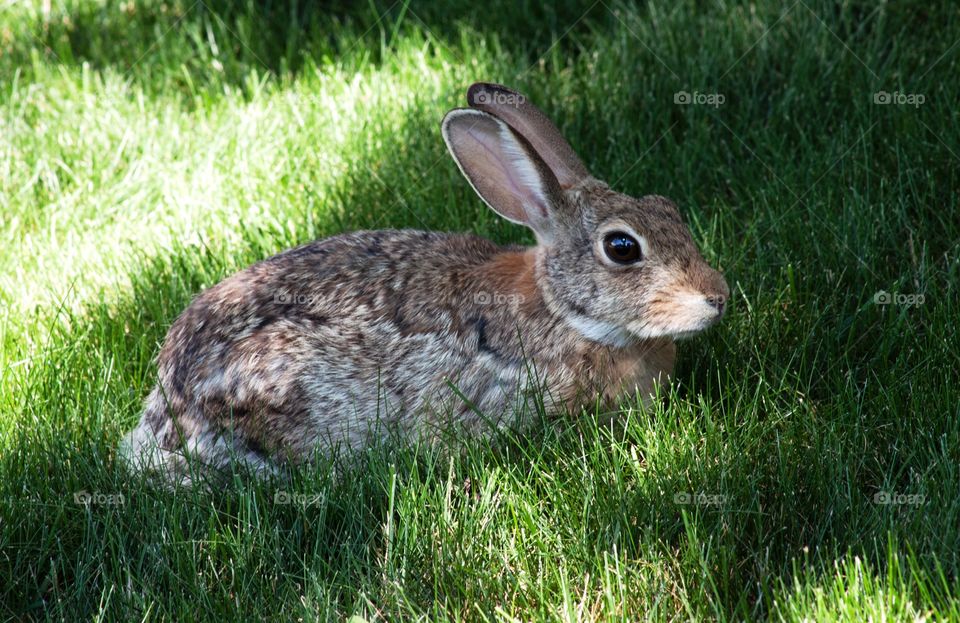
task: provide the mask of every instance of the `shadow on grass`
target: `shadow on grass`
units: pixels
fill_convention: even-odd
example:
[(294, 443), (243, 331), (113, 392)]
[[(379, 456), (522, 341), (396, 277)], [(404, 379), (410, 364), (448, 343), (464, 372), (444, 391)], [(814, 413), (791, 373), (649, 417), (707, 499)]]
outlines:
[(453, 49), (448, 42), (462, 37), (464, 27), (496, 45), (499, 40), (507, 41), (513, 53), (533, 60), (556, 43), (563, 49), (577, 43), (567, 30), (578, 23), (584, 32), (591, 21), (609, 22), (614, 18), (597, 3), (575, 0), (546, 4), (531, 2), (510, 3), (509, 10), (492, 10), (464, 0), (444, 4), (393, 2), (365, 3), (253, 0), (149, 0), (144, 2), (106, 3), (72, 2), (39, 16), (35, 25), (13, 24), (15, 39), (2, 56), (11, 70), (30, 66), (34, 52), (39, 50), (45, 62), (73, 66), (88, 64), (95, 69), (110, 68), (141, 83), (148, 92), (180, 91), (193, 95), (206, 89), (217, 92), (224, 83), (244, 90), (252, 72), (290, 78), (309, 65), (332, 63), (378, 64), (384, 60), (397, 36), (416, 32), (447, 50)]

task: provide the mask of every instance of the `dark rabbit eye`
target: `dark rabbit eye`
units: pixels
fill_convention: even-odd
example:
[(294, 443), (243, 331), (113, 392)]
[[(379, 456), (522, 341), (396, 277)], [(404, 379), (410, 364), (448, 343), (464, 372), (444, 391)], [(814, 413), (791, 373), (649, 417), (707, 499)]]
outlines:
[(603, 248), (608, 258), (619, 264), (628, 264), (636, 262), (642, 259), (640, 244), (634, 237), (622, 232), (611, 232), (604, 237), (603, 244)]

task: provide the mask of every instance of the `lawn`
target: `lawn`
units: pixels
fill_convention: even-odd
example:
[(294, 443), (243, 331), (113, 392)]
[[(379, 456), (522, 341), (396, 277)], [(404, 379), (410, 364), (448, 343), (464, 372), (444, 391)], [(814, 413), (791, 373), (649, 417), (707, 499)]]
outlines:
[[(638, 620), (960, 620), (960, 115), (960, 6), (948, 0), (558, 2), (314, 3), (301, 0), (0, 0), (0, 618), (70, 620)], [(198, 292), (259, 258), (348, 229), (400, 227), (475, 232), (501, 242), (532, 242), (532, 234), (490, 213), (462, 178), (440, 139), (439, 120), (477, 79), (520, 89), (552, 117), (594, 173), (625, 193), (667, 195), (677, 202), (707, 260), (724, 272), (733, 294), (725, 321), (702, 336), (681, 342), (675, 381), (651, 409), (626, 396), (612, 425), (600, 409), (549, 419), (451, 453), (437, 447), (385, 446), (365, 452), (349, 477), (333, 480), (324, 464), (298, 471), (287, 481), (262, 484), (239, 474), (218, 491), (162, 490), (127, 474), (116, 458), (117, 441), (135, 424), (156, 372), (154, 358), (169, 324)]]

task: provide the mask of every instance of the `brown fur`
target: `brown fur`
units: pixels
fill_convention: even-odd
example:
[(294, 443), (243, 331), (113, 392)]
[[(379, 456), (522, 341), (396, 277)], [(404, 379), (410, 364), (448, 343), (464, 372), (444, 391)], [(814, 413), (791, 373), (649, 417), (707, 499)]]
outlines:
[[(147, 400), (140, 425), (125, 438), (124, 453), (139, 467), (155, 467), (174, 478), (187, 479), (187, 456), (218, 468), (239, 460), (267, 472), (285, 461), (299, 461), (341, 445), (357, 450), (388, 433), (428, 436), (453, 424), (477, 434), (529, 412), (541, 390), (550, 412), (576, 408), (599, 397), (610, 403), (625, 392), (646, 396), (672, 372), (675, 355), (673, 336), (697, 332), (720, 318), (728, 291), (722, 277), (702, 261), (674, 204), (661, 197), (630, 198), (583, 174), (587, 170), (560, 147), (557, 130), (534, 108), (526, 107), (528, 137), (484, 112), (450, 113), (443, 134), (462, 169), (492, 208), (534, 228), (540, 242), (535, 248), (503, 247), (473, 235), (410, 231), (363, 231), (340, 235), (292, 249), (251, 266), (200, 294), (172, 325), (160, 353), (158, 384)], [(609, 227), (631, 231), (645, 243), (644, 261), (628, 266), (612, 265), (597, 243)], [(537, 145), (552, 145), (549, 163), (539, 158)], [(561, 190), (553, 169), (560, 167), (568, 188)]]

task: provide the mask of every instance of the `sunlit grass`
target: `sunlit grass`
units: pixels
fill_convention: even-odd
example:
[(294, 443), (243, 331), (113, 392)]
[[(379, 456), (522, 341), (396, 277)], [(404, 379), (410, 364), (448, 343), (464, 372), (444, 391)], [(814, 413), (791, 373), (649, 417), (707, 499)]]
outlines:
[[(617, 3), (384, 5), (359, 8), (254, 0), (116, 3), (65, 0), (0, 6), (0, 610), (3, 616), (64, 619), (368, 619), (489, 620), (884, 620), (960, 618), (960, 398), (954, 378), (959, 367), (958, 122), (960, 13), (952, 3)], [(549, 112), (596, 174), (626, 192), (666, 194), (677, 200), (705, 257), (724, 271), (734, 291), (731, 312), (720, 327), (682, 345), (676, 383), (650, 412), (626, 399), (613, 427), (605, 414), (577, 414), (456, 453), (402, 446), (373, 449), (350, 476), (332, 484), (323, 466), (304, 470), (286, 484), (266, 484), (239, 477), (218, 493), (160, 491), (134, 481), (114, 463), (116, 442), (134, 423), (155, 374), (153, 358), (169, 324), (196, 293), (245, 265), (294, 245), (345, 230), (382, 226), (474, 231), (502, 242), (530, 242), (531, 235), (494, 217), (472, 193), (447, 156), (437, 129), (443, 112), (462, 103), (465, 86), (481, 78), (513, 84)], [(877, 91), (925, 94), (921, 107), (874, 105)], [(679, 91), (724, 94), (720, 107), (676, 105)], [(880, 291), (924, 297), (920, 305), (876, 304)], [(76, 504), (79, 492), (123, 497), (123, 504)]]
[[(391, 154), (384, 146), (400, 147), (408, 122), (440, 117), (455, 101), (466, 75), (450, 71), (451, 55), (415, 39), (405, 40), (389, 63), (353, 73), (337, 66), (315, 67), (284, 87), (250, 72), (246, 94), (227, 86), (222, 100), (200, 109), (185, 109), (182, 95), (144, 99), (142, 91), (111, 71), (101, 74), (82, 68), (40, 76), (34, 88), (19, 84), (15, 107), (6, 108), (3, 150), (7, 159), (7, 213), (2, 287), (11, 305), (21, 311), (56, 302), (66, 294), (73, 309), (106, 290), (128, 290), (124, 275), (147, 259), (171, 252), (175, 245), (196, 248), (213, 242), (226, 254), (237, 253), (245, 227), (267, 229), (279, 236), (298, 237), (304, 230), (304, 198), (309, 199), (313, 220), (330, 221), (331, 212), (343, 210), (335, 195), (352, 170), (375, 172)], [(395, 187), (397, 205), (413, 189)], [(443, 157), (442, 145), (435, 141), (432, 150), (438, 160)]]

